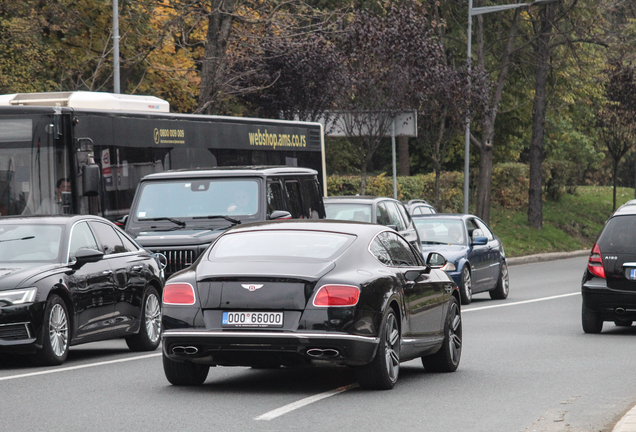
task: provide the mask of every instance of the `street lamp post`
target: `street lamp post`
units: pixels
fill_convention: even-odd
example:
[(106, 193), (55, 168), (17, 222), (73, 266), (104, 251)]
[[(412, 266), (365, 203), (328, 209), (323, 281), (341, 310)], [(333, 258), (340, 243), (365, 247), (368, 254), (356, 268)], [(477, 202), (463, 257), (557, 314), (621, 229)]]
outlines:
[[(470, 75), (471, 71), (472, 41), (472, 17), (478, 15), (506, 10), (551, 3), (560, 0), (536, 0), (531, 3), (520, 3), (514, 4), (479, 7), (473, 8), (473, 0), (469, 0), (468, 15), (467, 44), (468, 80), (468, 88), (471, 89), (471, 79)], [(470, 139), (470, 113), (466, 117), (465, 148), (464, 177), (464, 214), (469, 213), (469, 171)]]
[(119, 32), (118, 7), (118, 0), (112, 0), (113, 14), (113, 49), (114, 87), (114, 93), (119, 95), (120, 91), (120, 68), (119, 47), (119, 43), (120, 39)]

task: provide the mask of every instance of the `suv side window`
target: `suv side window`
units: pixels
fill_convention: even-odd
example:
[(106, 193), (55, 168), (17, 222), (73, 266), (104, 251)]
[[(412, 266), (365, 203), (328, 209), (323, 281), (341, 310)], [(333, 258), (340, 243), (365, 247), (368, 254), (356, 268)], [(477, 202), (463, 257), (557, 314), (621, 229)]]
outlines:
[(285, 188), (288, 196), (289, 202), (288, 202), (290, 211), (292, 218), (297, 219), (304, 218), (308, 218), (309, 216), (303, 212), (302, 198), (300, 191), (300, 185), (298, 181), (294, 180), (286, 180), (285, 183)]
[(391, 221), (389, 225), (395, 225), (397, 231), (404, 231), (406, 228), (405, 224), (395, 203), (390, 201), (385, 201), (390, 221)]
[(310, 215), (312, 219), (324, 218), (325, 216), (321, 202), (321, 195), (319, 192), (319, 186), (316, 180), (312, 179), (310, 180), (304, 180), (302, 185), (303, 185), (302, 191), (303, 195), (303, 202), (307, 208), (305, 208), (305, 212)]
[(399, 202), (394, 202), (397, 207), (400, 213), (405, 224), (405, 228), (411, 225), (412, 221), (410, 216), (408, 212), (403, 204)]
[(279, 210), (286, 210), (285, 202), (281, 185), (278, 181), (273, 181), (267, 183), (267, 202), (268, 208), (267, 213), (269, 216), (273, 212)]
[(390, 219), (387, 208), (386, 207), (385, 202), (381, 202), (377, 204), (376, 213), (376, 223), (383, 225), (389, 225), (391, 224)]

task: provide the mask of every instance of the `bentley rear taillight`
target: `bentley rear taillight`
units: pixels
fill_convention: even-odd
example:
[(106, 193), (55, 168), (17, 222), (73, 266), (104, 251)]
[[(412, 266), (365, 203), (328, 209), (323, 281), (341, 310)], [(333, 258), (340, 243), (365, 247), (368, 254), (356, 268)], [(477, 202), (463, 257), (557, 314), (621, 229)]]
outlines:
[(195, 295), (193, 286), (187, 283), (169, 283), (165, 285), (163, 293), (163, 304), (184, 305), (193, 305), (195, 302)]
[(592, 249), (588, 262), (588, 270), (594, 275), (601, 278), (605, 278), (605, 274), (602, 257), (601, 251), (597, 243), (595, 243)]
[(316, 294), (313, 302), (314, 306), (353, 306), (357, 304), (359, 298), (360, 290), (357, 286), (345, 285), (329, 284), (331, 285), (325, 285), (320, 288)]

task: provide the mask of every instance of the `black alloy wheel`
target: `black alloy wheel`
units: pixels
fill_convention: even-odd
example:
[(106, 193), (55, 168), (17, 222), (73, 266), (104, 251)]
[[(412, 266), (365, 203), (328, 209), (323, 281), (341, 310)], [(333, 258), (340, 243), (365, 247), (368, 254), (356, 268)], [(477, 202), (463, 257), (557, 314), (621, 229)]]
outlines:
[(509, 292), (509, 277), (507, 265), (504, 261), (501, 265), (499, 277), (495, 288), (489, 292), (491, 299), (507, 299)]
[(392, 389), (397, 381), (399, 375), (400, 363), (400, 343), (401, 339), (399, 327), (395, 312), (390, 306), (383, 317), (380, 334), (380, 340), (376, 355), (372, 362), (366, 365), (356, 367), (355, 369), (357, 380), (361, 386), (368, 389), (387, 390)]
[(438, 372), (453, 372), (458, 368), (461, 357), (462, 345), (462, 324), (460, 307), (457, 299), (453, 296), (450, 301), (444, 329), (444, 340), (442, 346), (438, 352), (432, 355), (421, 357), (422, 364), (427, 371)]
[(161, 321), (161, 303), (158, 292), (154, 287), (149, 287), (146, 292), (141, 309), (140, 324), (140, 328), (138, 333), (125, 339), (126, 343), (130, 350), (135, 351), (153, 351), (159, 346), (162, 328)]
[(459, 289), (460, 287), (460, 292), (461, 304), (466, 305), (470, 304), (472, 300), (472, 282), (470, 269), (469, 269), (467, 263), (462, 270), (460, 284)]
[(42, 330), (42, 349), (37, 352), (34, 360), (38, 364), (50, 366), (62, 364), (66, 359), (68, 355), (70, 334), (69, 327), (69, 319), (67, 307), (62, 298), (55, 294), (49, 297), (46, 305)]
[(588, 309), (584, 306), (582, 306), (582, 326), (585, 333), (589, 333), (594, 334), (601, 333), (603, 325), (603, 320), (600, 315)]
[(177, 386), (195, 386), (202, 385), (206, 380), (210, 367), (207, 365), (198, 364), (190, 362), (179, 362), (171, 360), (163, 353), (163, 365), (165, 376), (170, 383)]

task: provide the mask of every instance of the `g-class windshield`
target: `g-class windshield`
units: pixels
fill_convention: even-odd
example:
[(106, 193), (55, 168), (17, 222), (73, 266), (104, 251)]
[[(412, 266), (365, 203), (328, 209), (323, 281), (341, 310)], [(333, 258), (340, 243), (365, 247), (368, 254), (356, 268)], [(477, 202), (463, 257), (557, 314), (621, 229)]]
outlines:
[(134, 213), (133, 218), (138, 221), (151, 220), (157, 221), (163, 218), (170, 218), (179, 220), (188, 219), (216, 219), (212, 216), (223, 216), (248, 217), (256, 215), (259, 210), (259, 181), (251, 179), (217, 179), (177, 180), (143, 183), (137, 207), (133, 209)]

